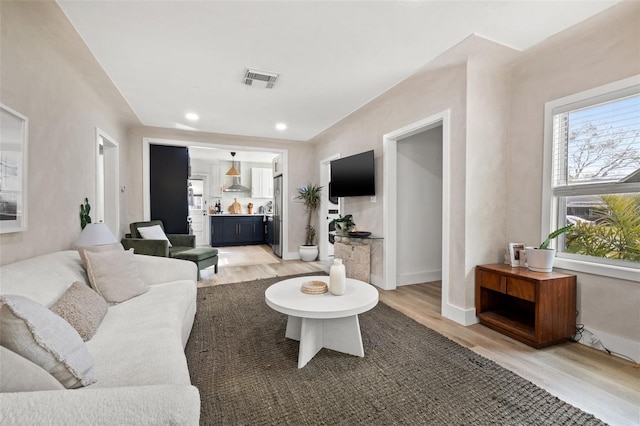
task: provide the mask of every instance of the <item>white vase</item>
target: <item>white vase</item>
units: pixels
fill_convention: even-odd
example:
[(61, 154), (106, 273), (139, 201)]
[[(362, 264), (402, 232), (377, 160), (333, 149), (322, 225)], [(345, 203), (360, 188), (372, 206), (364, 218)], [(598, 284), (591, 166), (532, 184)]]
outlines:
[(300, 259), (307, 262), (316, 260), (316, 259), (318, 255), (318, 246), (316, 245), (303, 245), (299, 246), (299, 251)]
[(539, 272), (551, 272), (553, 268), (555, 257), (556, 249), (541, 249), (534, 247), (526, 247), (526, 256), (527, 268), (532, 271)]
[(346, 290), (346, 275), (345, 266), (342, 262), (342, 259), (334, 259), (333, 263), (330, 268), (329, 291), (334, 295), (343, 295)]

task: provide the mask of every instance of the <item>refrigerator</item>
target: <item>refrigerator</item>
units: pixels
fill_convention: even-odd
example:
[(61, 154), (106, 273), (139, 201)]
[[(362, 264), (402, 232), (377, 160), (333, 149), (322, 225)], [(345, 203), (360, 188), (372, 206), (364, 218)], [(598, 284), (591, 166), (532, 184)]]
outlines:
[(282, 223), (283, 190), (283, 177), (282, 175), (274, 177), (274, 189), (273, 193), (274, 197), (273, 208), (273, 251), (276, 256), (282, 258), (282, 234), (283, 230)]

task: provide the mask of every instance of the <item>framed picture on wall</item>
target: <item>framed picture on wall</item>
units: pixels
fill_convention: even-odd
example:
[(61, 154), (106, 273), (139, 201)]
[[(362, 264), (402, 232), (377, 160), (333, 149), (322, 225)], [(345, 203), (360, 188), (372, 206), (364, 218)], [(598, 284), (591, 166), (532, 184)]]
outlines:
[(0, 103), (0, 233), (8, 233), (21, 232), (27, 230), (27, 168), (28, 118)]
[(524, 248), (524, 244), (522, 243), (509, 243), (508, 247), (509, 249), (510, 262), (512, 267), (515, 267), (524, 266), (526, 265), (521, 265), (520, 260), (520, 251), (525, 249)]

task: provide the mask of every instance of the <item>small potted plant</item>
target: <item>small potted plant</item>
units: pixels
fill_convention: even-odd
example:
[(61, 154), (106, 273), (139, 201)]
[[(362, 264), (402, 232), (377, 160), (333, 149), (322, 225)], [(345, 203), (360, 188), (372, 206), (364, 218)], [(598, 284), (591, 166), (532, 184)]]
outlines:
[(321, 205), (321, 198), (320, 198), (322, 187), (311, 183), (298, 189), (298, 195), (296, 199), (302, 200), (306, 208), (308, 216), (307, 220), (305, 244), (300, 246), (299, 249), (300, 258), (304, 261), (312, 261), (316, 259), (318, 255), (318, 247), (314, 243), (316, 231), (311, 223), (313, 215)]
[(562, 234), (570, 230), (573, 226), (573, 224), (569, 224), (549, 234), (546, 240), (538, 247), (525, 247), (526, 254), (527, 268), (532, 271), (539, 272), (551, 272), (553, 267), (556, 251), (554, 248), (548, 248), (551, 241)]
[(356, 226), (352, 219), (353, 216), (350, 214), (344, 215), (346, 216), (339, 215), (339, 218), (334, 219), (331, 223), (333, 223), (335, 227), (336, 235), (341, 236), (345, 236)]

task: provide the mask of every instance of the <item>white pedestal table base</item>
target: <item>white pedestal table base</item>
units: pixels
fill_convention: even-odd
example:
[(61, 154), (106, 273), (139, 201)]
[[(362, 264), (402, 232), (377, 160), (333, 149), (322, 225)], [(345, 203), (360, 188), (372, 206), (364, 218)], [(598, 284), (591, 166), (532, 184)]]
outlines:
[(360, 330), (358, 315), (348, 316), (349, 317), (324, 319), (303, 318), (292, 316), (288, 316), (286, 332), (285, 336), (290, 339), (299, 341), (298, 369), (304, 367), (321, 349), (325, 348), (360, 357), (364, 357), (364, 352)]

